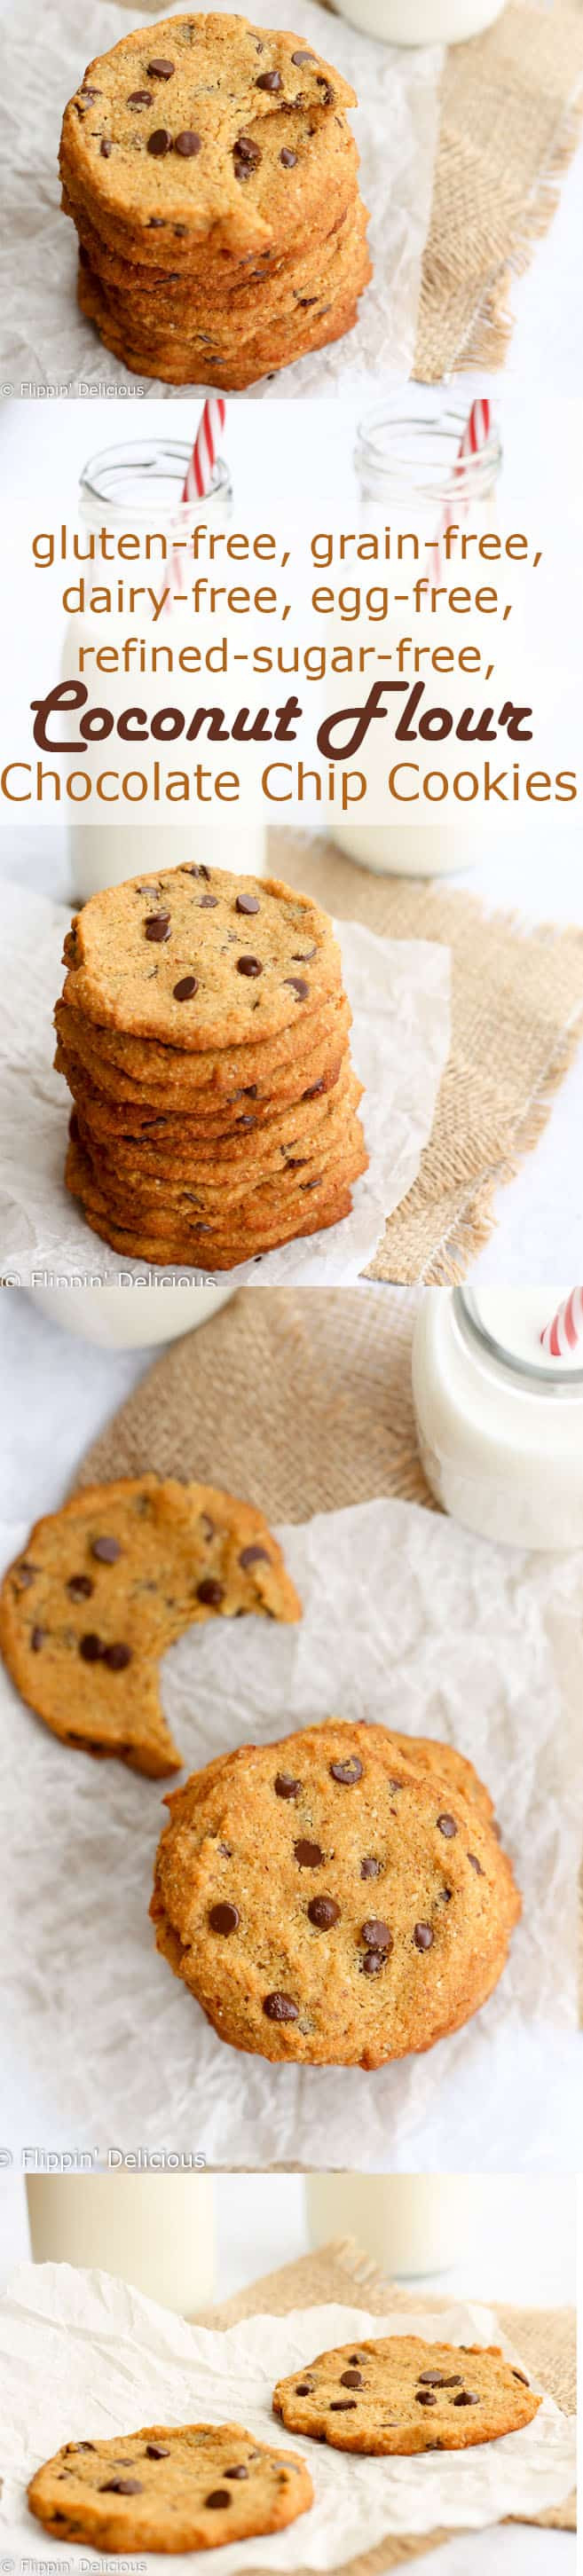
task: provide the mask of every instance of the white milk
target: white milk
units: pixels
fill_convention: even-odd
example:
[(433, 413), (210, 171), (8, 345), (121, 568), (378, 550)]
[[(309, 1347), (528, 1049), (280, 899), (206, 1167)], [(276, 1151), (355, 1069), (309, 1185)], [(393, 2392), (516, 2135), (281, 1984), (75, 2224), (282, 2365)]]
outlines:
[[(329, 2174), (313, 2173), (307, 2178), (306, 2191), (309, 2237), (315, 2247), (340, 2236), (353, 2237), (389, 2277), (410, 2277), (450, 2269), (463, 2260), (471, 2238), (471, 2184), (465, 2176), (407, 2175), (368, 2176), (342, 2172)], [(366, 2284), (361, 2295), (366, 2303)]]
[(583, 1344), (565, 1359), (552, 1360), (541, 1347), (540, 1334), (569, 1290), (555, 1286), (524, 1289), (426, 1290), (415, 1324), (412, 1371), (413, 1393), (420, 1454), (430, 1489), (447, 1512), (482, 1535), (509, 1544), (555, 1551), (583, 1545)]
[(140, 1348), (165, 1343), (199, 1327), (234, 1293), (231, 1287), (183, 1284), (132, 1284), (128, 1276), (128, 1285), (75, 1285), (35, 1286), (26, 1292), (51, 1322), (93, 1344), (120, 1349)]
[(468, 39), (490, 26), (501, 13), (505, 0), (335, 0), (340, 12), (354, 25), (388, 44), (392, 43), (404, 46), (459, 42)]
[(211, 2176), (194, 2171), (151, 2174), (124, 2170), (105, 2173), (27, 2176), (26, 2188), (33, 2260), (38, 2263), (54, 2262), (107, 2271), (178, 2314), (189, 2316), (212, 2301), (214, 2277), (213, 2185)]
[(337, 846), (362, 867), (374, 873), (422, 877), (439, 876), (458, 872), (475, 863), (484, 837), (479, 826), (453, 828), (417, 825), (401, 828), (397, 825), (365, 826), (335, 824), (331, 828)]

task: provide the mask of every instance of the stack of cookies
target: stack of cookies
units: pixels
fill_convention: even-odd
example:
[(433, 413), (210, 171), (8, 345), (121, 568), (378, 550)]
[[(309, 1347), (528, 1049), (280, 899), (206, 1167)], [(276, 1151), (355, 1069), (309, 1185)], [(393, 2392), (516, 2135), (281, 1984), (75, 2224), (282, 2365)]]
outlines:
[(75, 222), (80, 245), (79, 302), (105, 343), (135, 373), (169, 381), (242, 389), (353, 328), (359, 297), (372, 274), (366, 240), (367, 215), (358, 193), (358, 153), (345, 113), (356, 101), (350, 85), (297, 36), (255, 28), (240, 16), (218, 15), (171, 18), (132, 33), (92, 63), (64, 115), (60, 160), (64, 210)]
[(64, 1073), (75, 1104), (66, 1167), (66, 1182), (93, 1228), (120, 1254), (208, 1270), (229, 1269), (287, 1241), (334, 1225), (351, 1210), (351, 1185), (368, 1164), (357, 1106), (363, 1093), (349, 1054), (350, 1011), (342, 986), (340, 954), (330, 920), (311, 900), (275, 880), (240, 876), (194, 864), (108, 889), (92, 898), (75, 920), (65, 943), (66, 979), (56, 1013), (58, 1069)]

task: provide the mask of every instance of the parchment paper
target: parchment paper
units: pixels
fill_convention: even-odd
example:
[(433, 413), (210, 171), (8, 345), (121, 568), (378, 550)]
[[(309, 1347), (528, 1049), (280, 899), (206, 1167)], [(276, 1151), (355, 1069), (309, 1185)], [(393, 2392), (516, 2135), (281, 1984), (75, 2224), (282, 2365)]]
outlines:
[[(366, 1088), (362, 1109), (370, 1167), (354, 1189), (352, 1214), (338, 1225), (239, 1266), (228, 1274), (235, 1283), (335, 1285), (355, 1281), (371, 1260), (384, 1233), (385, 1219), (411, 1188), (432, 1124), (437, 1095), (450, 1044), (450, 953), (434, 943), (387, 941), (358, 924), (338, 925), (345, 984), (355, 1016), (351, 1040), (354, 1064)], [(71, 916), (67, 909), (9, 883), (3, 891), (3, 933), (10, 970), (4, 981), (0, 1021), (0, 1266), (19, 1284), (46, 1272), (95, 1280), (148, 1277), (148, 1265), (116, 1254), (92, 1232), (62, 1181), (71, 1101), (63, 1077), (54, 1072), (53, 1010), (63, 982), (62, 947)], [(201, 1271), (167, 1269), (167, 1277), (202, 1278)]]
[[(0, 2516), (0, 2531), (7, 2522), (11, 2545), (29, 2556), (39, 2527), (29, 2514), (22, 2488), (36, 2467), (68, 2438), (104, 2438), (154, 2422), (240, 2421), (255, 2439), (284, 2446), (307, 2460), (314, 2486), (314, 2502), (307, 2514), (287, 2530), (247, 2544), (254, 2566), (292, 2570), (298, 2563), (316, 2570), (330, 2570), (388, 2535), (422, 2534), (438, 2527), (478, 2529), (509, 2514), (532, 2513), (557, 2504), (570, 2492), (576, 2471), (576, 2426), (547, 2395), (529, 2426), (466, 2452), (394, 2459), (366, 2459), (295, 2438), (272, 2414), (273, 2384), (329, 2347), (403, 2331), (446, 2342), (497, 2344), (520, 2369), (521, 2361), (489, 2309), (462, 2303), (434, 2318), (423, 2306), (404, 2321), (401, 2311), (373, 2317), (363, 2307), (330, 2305), (271, 2319), (262, 2314), (220, 2333), (189, 2325), (108, 2274), (52, 2264), (17, 2268), (0, 2311), (0, 2373), (6, 2485)], [(241, 2576), (241, 2543), (221, 2550), (221, 2576)], [(65, 2541), (54, 2544), (43, 2538), (43, 2556), (78, 2564), (78, 2551)], [(195, 2551), (172, 2561), (185, 2569), (207, 2565), (207, 2553)], [(159, 2554), (144, 2553), (141, 2564), (162, 2569), (168, 2564)]]
[[(77, 246), (73, 227), (59, 211), (58, 146), (63, 109), (91, 59), (143, 23), (143, 9), (127, 10), (108, 0), (91, 0), (80, 14), (78, 0), (54, 0), (39, 13), (38, 0), (1, 0), (0, 70), (5, 113), (4, 164), (6, 227), (0, 334), (2, 370), (18, 393), (25, 378), (76, 392), (81, 380), (98, 393), (110, 385), (146, 394), (183, 395), (185, 390), (131, 375), (106, 349), (76, 306)], [(361, 155), (360, 189), (372, 215), (370, 236), (375, 279), (362, 300), (357, 328), (343, 340), (252, 388), (255, 394), (331, 394), (378, 370), (388, 384), (406, 380), (413, 364), (422, 254), (429, 223), (443, 48), (388, 48), (307, 0), (279, 0), (258, 0), (254, 23), (294, 29), (349, 78), (361, 103), (351, 116)], [(158, 15), (168, 14), (161, 0)]]
[[(7, 1920), (0, 1993), (7, 2071), (3, 2111), (7, 2139), (104, 2152), (109, 2145), (198, 2152), (217, 2165), (513, 2170), (553, 2162), (565, 2170), (579, 2150), (581, 2044), (577, 2036), (576, 1889), (582, 1823), (583, 1555), (545, 1559), (488, 1544), (419, 1506), (379, 1500), (279, 1532), (305, 1611), (297, 1629), (255, 1619), (210, 1622), (172, 1648), (162, 1668), (162, 1697), (187, 1771), (246, 1741), (267, 1742), (335, 1713), (449, 1740), (471, 1757), (493, 1797), (524, 1901), (503, 1979), (482, 2012), (427, 2054), (376, 2071), (278, 2066), (226, 2048), (155, 1949), (148, 1913), (155, 1850), (162, 1823), (161, 1784), (136, 1777), (112, 1760), (98, 1765), (60, 1745), (21, 1703), (6, 1674), (0, 1674), (0, 1807), (4, 1818), (2, 1894)], [(27, 1532), (4, 1533), (4, 1559), (24, 1544)]]

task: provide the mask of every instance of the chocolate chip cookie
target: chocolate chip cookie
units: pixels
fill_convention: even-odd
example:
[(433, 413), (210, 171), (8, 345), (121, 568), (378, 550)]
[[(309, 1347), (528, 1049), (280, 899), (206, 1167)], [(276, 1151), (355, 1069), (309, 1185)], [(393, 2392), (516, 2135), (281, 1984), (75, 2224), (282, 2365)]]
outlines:
[(78, 300), (109, 348), (137, 373), (175, 383), (203, 382), (241, 388), (352, 327), (371, 268), (365, 236), (367, 218), (358, 193), (358, 155), (345, 112), (356, 103), (350, 84), (299, 35), (253, 27), (245, 18), (224, 13), (167, 19), (131, 34), (90, 63), (63, 118), (60, 152), (63, 209), (76, 225), (80, 246)]
[(201, 2005), (216, 2032), (232, 2046), (276, 2060), (375, 2066), (430, 2046), (463, 2023), (484, 2004), (502, 1974), (521, 1901), (491, 1819), (490, 1800), (469, 1764), (451, 1749), (391, 1735), (381, 1727), (332, 1720), (272, 1745), (248, 1746), (209, 1765), (167, 1799), (170, 1818), (159, 1844), (151, 1909), (158, 1947)]
[(464, 2449), (516, 2431), (533, 2419), (541, 2403), (522, 2372), (505, 2361), (499, 2348), (460, 2347), (404, 2336), (358, 2341), (325, 2353), (276, 2384), (272, 2408), (288, 2429), (345, 2451), (381, 2455)]
[(198, 870), (184, 866), (158, 874), (155, 893), (143, 879), (133, 879), (94, 895), (75, 918), (65, 945), (67, 971), (64, 998), (92, 1024), (157, 1041), (194, 1053), (268, 1039), (291, 1027), (300, 1031), (302, 1016), (341, 991), (341, 961), (331, 922), (314, 902), (273, 879), (258, 879), (215, 868), (202, 884)]
[(84, 1489), (58, 1512), (40, 1521), (32, 1531), (27, 1547), (5, 1575), (0, 1596), (0, 1644), (6, 1665), (24, 1699), (63, 1742), (96, 1755), (116, 1754), (132, 1768), (156, 1778), (179, 1768), (181, 1759), (163, 1714), (159, 1693), (159, 1663), (164, 1652), (186, 1628), (217, 1616), (232, 1617), (258, 1612), (288, 1623), (301, 1617), (301, 1606), (275, 1539), (255, 1507), (210, 1487), (147, 1476)]
[(258, 2443), (238, 2424), (155, 2425), (107, 2439), (69, 2441), (37, 2471), (28, 2488), (29, 2509), (57, 2541), (81, 2541), (102, 2552), (152, 2551), (166, 2553), (212, 2548), (281, 2530), (310, 2508), (313, 2500), (312, 2482), (306, 2464), (295, 2454)]

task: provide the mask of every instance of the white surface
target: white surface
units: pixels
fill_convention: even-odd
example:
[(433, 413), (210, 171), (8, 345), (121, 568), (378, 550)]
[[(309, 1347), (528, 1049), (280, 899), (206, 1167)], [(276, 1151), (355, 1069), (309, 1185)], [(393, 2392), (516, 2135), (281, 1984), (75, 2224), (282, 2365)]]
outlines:
[[(0, 2522), (8, 2544), (27, 2548), (30, 2523), (23, 2492), (33, 2467), (68, 2438), (112, 2438), (121, 2423), (186, 2420), (194, 2405), (205, 2422), (241, 2421), (255, 2440), (273, 2440), (273, 2382), (304, 2366), (307, 2353), (402, 2330), (402, 2318), (389, 2307), (380, 2319), (367, 2312), (364, 2300), (300, 2311), (281, 2318), (256, 2317), (220, 2333), (188, 2325), (103, 2273), (49, 2266), (15, 2272), (0, 2313), (0, 2366), (5, 2466)], [(569, 2494), (576, 2467), (576, 2427), (545, 2393), (532, 2422), (502, 2440), (425, 2458), (422, 2478), (415, 2458), (374, 2459), (307, 2444), (315, 2497), (301, 2532), (302, 2556), (310, 2569), (332, 2570), (359, 2547), (373, 2547), (387, 2534), (427, 2533), (440, 2524), (477, 2529), (509, 2513), (543, 2511)], [(453, 2305), (438, 2319), (421, 2300), (408, 2321), (408, 2331), (438, 2342), (500, 2344), (506, 2360), (520, 2367), (521, 2354), (502, 2332), (495, 2310), (467, 2305)], [(298, 2531), (294, 2527), (254, 2543), (256, 2565), (292, 2570), (297, 2561)], [(239, 2548), (228, 2543), (221, 2554), (226, 2576), (238, 2576)], [(284, 2428), (284, 2444), (301, 2459), (307, 2447)], [(66, 2564), (75, 2564), (74, 2544), (59, 2543)], [(196, 2553), (176, 2561), (184, 2569), (196, 2564)], [(146, 2553), (148, 2566), (161, 2563), (153, 2553)]]
[[(129, 18), (110, 0), (95, 0), (85, 8), (80, 35), (78, 0), (55, 0), (40, 29), (36, 0), (20, 0), (17, 17), (3, 0), (5, 94), (15, 101), (5, 149), (13, 243), (5, 271), (2, 329), (2, 366), (17, 393), (22, 379), (61, 389), (113, 385), (151, 395), (171, 396), (177, 390), (131, 374), (104, 346), (76, 305), (76, 243), (73, 229), (59, 211), (58, 142), (63, 110), (90, 60), (144, 21), (140, 7)], [(391, 50), (325, 13), (310, 0), (301, 0), (301, 34), (352, 83), (360, 102), (353, 121), (359, 146), (364, 201), (372, 211), (371, 232), (374, 278), (361, 303), (357, 326), (343, 340), (283, 371), (287, 390), (303, 396), (357, 383), (376, 369), (388, 383), (406, 379), (413, 361), (422, 251), (428, 225), (438, 121), (438, 87), (442, 58), (440, 46), (409, 52)], [(256, 19), (265, 26), (287, 25), (288, 0), (258, 0)], [(282, 374), (252, 390), (278, 397)], [(21, 146), (23, 115), (28, 137), (25, 175)]]
[[(323, 1285), (356, 1282), (383, 1238), (385, 1220), (412, 1187), (431, 1130), (438, 1091), (450, 1044), (450, 958), (447, 949), (424, 942), (387, 942), (360, 925), (338, 925), (345, 990), (352, 1007), (351, 1051), (354, 1068), (364, 1087), (361, 1113), (370, 1166), (353, 1188), (352, 1213), (337, 1223), (218, 1274), (219, 1282)], [(33, 1283), (44, 1273), (117, 1282), (148, 1276), (150, 1261), (116, 1253), (86, 1223), (80, 1205), (66, 1190), (63, 1171), (70, 1100), (63, 1079), (54, 1069), (53, 1005), (62, 985), (62, 950), (69, 914), (41, 898), (9, 885), (5, 889), (2, 930), (10, 948), (11, 972), (3, 1009), (0, 1044), (4, 1059), (0, 1121), (0, 1201), (4, 1267), (17, 1282)], [(188, 1281), (188, 1264), (164, 1265), (165, 1277)], [(131, 1194), (128, 1190), (128, 1220), (131, 1227)], [(193, 1266), (193, 1279), (207, 1275)]]
[[(376, 2072), (277, 2065), (224, 2048), (154, 1948), (147, 1912), (160, 1820), (160, 1788), (112, 1762), (99, 1767), (97, 1804), (93, 1765), (62, 1747), (24, 1706), (5, 1673), (1, 1678), (5, 1852), (3, 1887), (10, 1943), (3, 1989), (7, 2067), (4, 2110), (9, 2146), (30, 2131), (40, 2145), (107, 2151), (112, 2145), (199, 2151), (212, 2163), (362, 2165), (369, 2170), (424, 2168), (545, 2169), (550, 2160), (572, 2164), (580, 2112), (580, 2045), (576, 2032), (576, 1882), (581, 1822), (580, 1712), (583, 1688), (580, 1612), (581, 1558), (533, 1559), (493, 1548), (416, 1506), (379, 1501), (280, 1533), (305, 1612), (297, 1631), (258, 1620), (211, 1623), (173, 1648), (162, 1668), (162, 1698), (188, 1771), (236, 1743), (272, 1741), (334, 1712), (448, 1740), (470, 1752), (497, 1805), (525, 1904), (501, 1981), (483, 2012), (428, 2054)], [(4, 1531), (5, 1560), (25, 1544), (26, 1526)], [(75, 1959), (75, 1979), (63, 1978), (63, 1955)], [(34, 1881), (27, 1861), (34, 1842)]]

